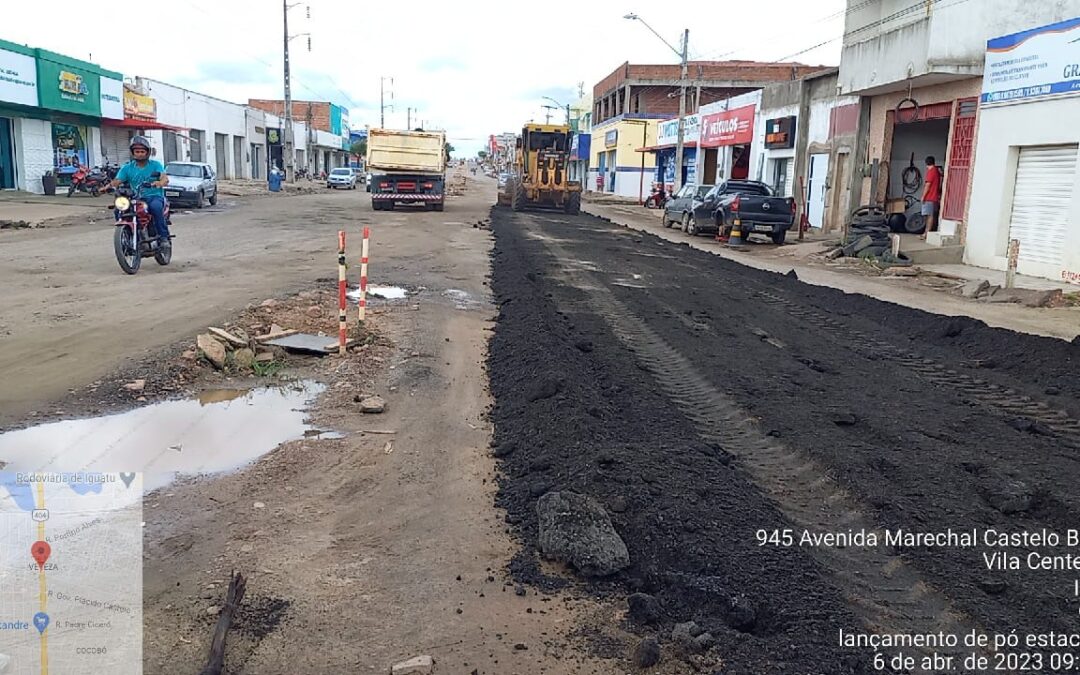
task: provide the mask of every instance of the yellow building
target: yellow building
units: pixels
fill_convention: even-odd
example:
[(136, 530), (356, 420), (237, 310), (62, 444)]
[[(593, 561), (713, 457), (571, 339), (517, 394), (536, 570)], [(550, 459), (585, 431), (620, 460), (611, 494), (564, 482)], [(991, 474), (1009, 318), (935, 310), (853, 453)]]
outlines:
[(656, 144), (659, 119), (644, 115), (621, 115), (593, 126), (591, 136), (591, 155), (589, 167), (589, 178), (585, 186), (586, 190), (606, 192), (642, 200), (649, 195), (655, 176), (655, 154), (638, 150)]

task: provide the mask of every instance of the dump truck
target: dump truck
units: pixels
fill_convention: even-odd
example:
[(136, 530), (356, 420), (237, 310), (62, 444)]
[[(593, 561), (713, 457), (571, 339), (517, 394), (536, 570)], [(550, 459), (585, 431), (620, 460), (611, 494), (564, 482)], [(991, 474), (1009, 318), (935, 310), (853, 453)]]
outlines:
[(369, 131), (367, 147), (367, 169), (371, 174), (369, 186), (374, 210), (393, 210), (396, 204), (423, 204), (427, 210), (443, 211), (445, 198), (446, 143), (444, 131), (398, 130), (375, 128)]
[(517, 138), (512, 167), (508, 178), (498, 197), (498, 202), (517, 211), (533, 208), (558, 208), (569, 214), (580, 213), (581, 191), (581, 182), (569, 180), (568, 173), (572, 135), (569, 125), (526, 124)]

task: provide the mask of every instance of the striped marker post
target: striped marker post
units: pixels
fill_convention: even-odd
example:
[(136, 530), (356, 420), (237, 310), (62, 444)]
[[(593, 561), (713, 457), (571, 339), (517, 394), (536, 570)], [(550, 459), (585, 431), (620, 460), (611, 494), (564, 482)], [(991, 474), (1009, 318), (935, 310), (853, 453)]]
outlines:
[(359, 302), (359, 325), (362, 329), (366, 316), (366, 296), (368, 280), (368, 264), (369, 246), (370, 228), (365, 226), (363, 230), (361, 257), (361, 272)]
[(346, 273), (346, 256), (345, 249), (346, 235), (345, 231), (339, 231), (338, 236), (338, 242), (339, 246), (338, 255), (338, 279), (339, 321), (339, 355), (346, 355), (347, 340), (346, 297), (347, 288)]

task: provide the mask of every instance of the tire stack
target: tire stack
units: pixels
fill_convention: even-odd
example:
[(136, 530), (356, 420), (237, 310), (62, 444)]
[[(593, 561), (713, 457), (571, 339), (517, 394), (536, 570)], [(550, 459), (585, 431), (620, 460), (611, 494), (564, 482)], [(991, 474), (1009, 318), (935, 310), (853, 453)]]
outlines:
[(911, 261), (905, 255), (893, 256), (892, 249), (891, 229), (887, 215), (882, 207), (873, 205), (860, 206), (853, 212), (848, 228), (848, 233), (841, 247), (835, 250), (830, 257), (854, 257), (874, 259), (885, 266), (910, 265)]

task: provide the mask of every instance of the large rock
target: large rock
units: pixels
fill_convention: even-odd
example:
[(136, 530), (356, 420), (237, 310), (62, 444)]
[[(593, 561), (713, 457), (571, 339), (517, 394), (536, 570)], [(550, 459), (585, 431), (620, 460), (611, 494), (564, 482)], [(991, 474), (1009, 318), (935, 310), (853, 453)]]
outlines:
[(546, 493), (538, 500), (537, 507), (539, 526), (538, 541), (541, 553), (547, 558), (559, 560), (569, 564), (586, 577), (604, 577), (615, 573), (631, 564), (629, 554), (624, 542), (615, 530), (606, 512), (598, 502), (587, 496), (567, 491), (559, 492)]
[(234, 353), (234, 362), (236, 366), (242, 369), (250, 369), (255, 361), (255, 354), (252, 349), (245, 347), (238, 350)]
[(650, 636), (641, 640), (635, 648), (632, 658), (636, 666), (642, 669), (649, 668), (655, 665), (660, 661), (661, 655), (660, 647), (656, 638)]
[(218, 369), (222, 369), (225, 365), (227, 353), (226, 348), (219, 340), (209, 333), (204, 333), (197, 336), (197, 347), (203, 354), (208, 361)]

